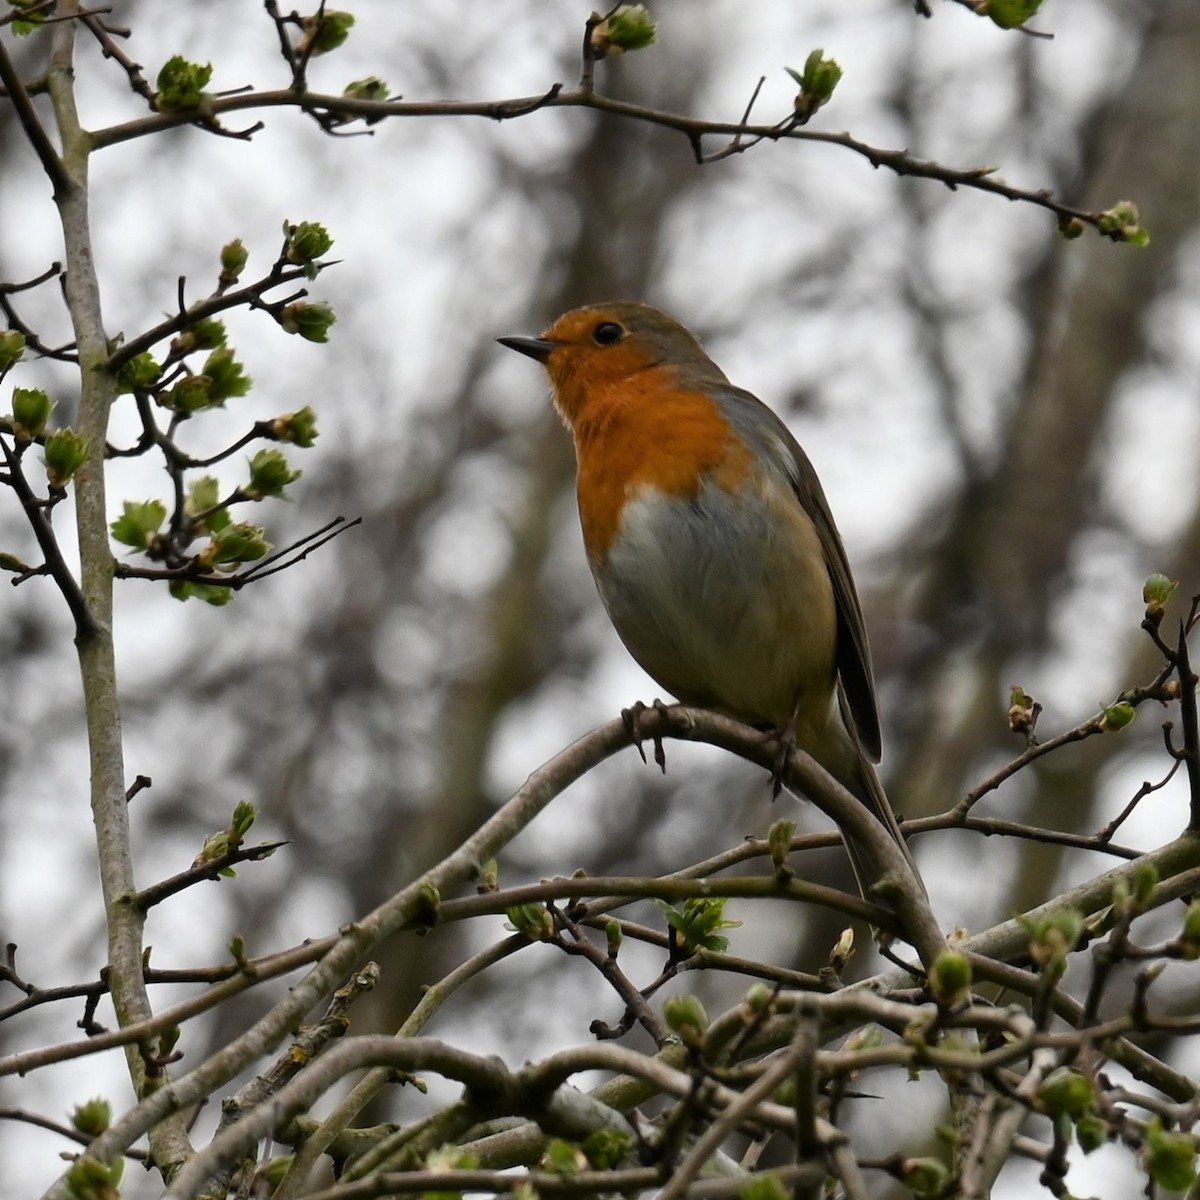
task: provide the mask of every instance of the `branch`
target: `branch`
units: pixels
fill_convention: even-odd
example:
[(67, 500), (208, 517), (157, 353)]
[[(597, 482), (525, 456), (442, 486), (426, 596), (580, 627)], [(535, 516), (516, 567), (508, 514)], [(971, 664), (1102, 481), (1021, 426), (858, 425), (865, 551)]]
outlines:
[[(685, 136), (701, 164), (706, 161), (699, 148), (706, 135), (733, 138), (743, 150), (760, 141), (803, 141), (840, 146), (867, 160), (875, 168), (883, 167), (900, 176), (927, 177), (952, 189), (969, 188), (1047, 209), (1062, 222), (1078, 220), (1098, 229), (1105, 213), (1068, 206), (1055, 199), (1053, 191), (1021, 189), (996, 176), (996, 167), (953, 168), (914, 157), (907, 152), (873, 146), (848, 134), (798, 127), (788, 121), (776, 125), (703, 120), (606, 97), (584, 86), (565, 92), (558, 83), (544, 95), (489, 101), (444, 101), (362, 100), (328, 94), (282, 90), (256, 91), (206, 101), (206, 112), (213, 116), (248, 109), (293, 107), (350, 118), (378, 121), (390, 117), (475, 116), (501, 121), (517, 119), (546, 108), (587, 108), (673, 130)], [(196, 121), (196, 112), (156, 114), (94, 132), (93, 143), (99, 149)]]
[(0, 78), (14, 107), (27, 139), (37, 155), (52, 185), (55, 198), (61, 197), (71, 186), (71, 180), (64, 164), (38, 117), (22, 80), (2, 41), (0, 41)]
[(45, 559), (46, 568), (65, 599), (74, 621), (77, 641), (85, 640), (98, 632), (99, 627), (78, 581), (65, 560), (45, 508), (38, 500), (25, 477), (20, 455), (3, 437), (0, 442), (8, 469), (7, 481), (17, 495)]

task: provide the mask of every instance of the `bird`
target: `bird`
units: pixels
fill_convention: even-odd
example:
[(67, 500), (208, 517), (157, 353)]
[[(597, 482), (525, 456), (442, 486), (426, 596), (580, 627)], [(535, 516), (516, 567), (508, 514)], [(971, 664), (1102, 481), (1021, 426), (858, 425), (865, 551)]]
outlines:
[[(874, 767), (881, 757), (881, 731), (867, 632), (848, 558), (813, 464), (783, 421), (755, 395), (733, 385), (691, 332), (671, 316), (643, 303), (621, 301), (576, 308), (559, 317), (540, 337), (499, 337), (499, 343), (541, 363), (548, 373), (555, 407), (573, 437), (577, 462), (577, 499), (585, 551), (603, 604), (625, 648), (654, 681), (682, 702), (709, 709), (780, 735), (783, 745), (800, 747), (868, 808), (914, 863)], [(843, 834), (860, 890), (867, 897), (874, 881), (861, 849)]]

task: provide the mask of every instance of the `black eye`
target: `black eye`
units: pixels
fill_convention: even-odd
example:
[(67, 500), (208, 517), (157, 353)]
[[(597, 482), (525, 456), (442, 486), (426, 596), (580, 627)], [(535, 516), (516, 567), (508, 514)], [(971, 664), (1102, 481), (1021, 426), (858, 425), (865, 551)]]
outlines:
[(600, 345), (613, 345), (623, 338), (625, 331), (621, 325), (613, 322), (603, 322), (596, 327), (593, 334), (594, 340)]

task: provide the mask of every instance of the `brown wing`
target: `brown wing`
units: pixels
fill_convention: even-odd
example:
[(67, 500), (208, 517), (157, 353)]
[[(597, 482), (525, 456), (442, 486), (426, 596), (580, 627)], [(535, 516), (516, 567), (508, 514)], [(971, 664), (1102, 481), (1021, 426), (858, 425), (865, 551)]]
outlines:
[(861, 606), (840, 535), (814, 467), (785, 424), (768, 407), (751, 394), (724, 383), (708, 383), (709, 390), (716, 394), (723, 411), (739, 434), (787, 477), (798, 499), (817, 529), (833, 586), (837, 613), (837, 669), (849, 713), (862, 750), (873, 763), (881, 757), (881, 736), (869, 646)]

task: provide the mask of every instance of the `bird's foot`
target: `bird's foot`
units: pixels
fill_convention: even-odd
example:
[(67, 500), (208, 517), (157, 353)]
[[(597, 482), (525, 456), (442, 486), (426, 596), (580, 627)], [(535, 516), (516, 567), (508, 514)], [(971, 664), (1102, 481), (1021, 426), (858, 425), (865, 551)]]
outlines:
[[(641, 723), (643, 714), (652, 709), (665, 715), (668, 707), (657, 697), (649, 707), (638, 700), (632, 707), (621, 710), (621, 718), (644, 764), (648, 761), (643, 746), (645, 738)], [(650, 734), (654, 747), (654, 760), (665, 776), (666, 770), (666, 762), (662, 734)]]
[(764, 735), (767, 740), (775, 740), (778, 744), (778, 750), (771, 767), (772, 800), (777, 799), (783, 789), (783, 777), (789, 754), (797, 745), (794, 723), (782, 728), (773, 728), (766, 730)]

